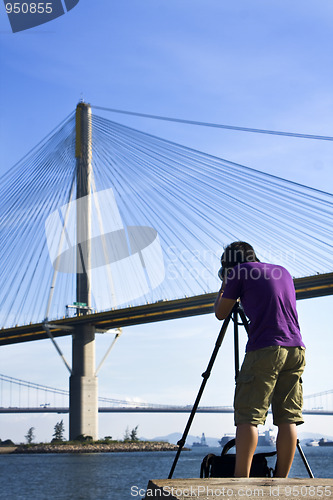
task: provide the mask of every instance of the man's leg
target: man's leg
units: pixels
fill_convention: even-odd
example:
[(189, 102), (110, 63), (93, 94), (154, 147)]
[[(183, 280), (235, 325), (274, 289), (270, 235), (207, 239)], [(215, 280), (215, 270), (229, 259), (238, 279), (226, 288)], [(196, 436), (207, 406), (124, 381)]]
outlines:
[(276, 470), (274, 476), (284, 478), (288, 477), (289, 472), (292, 464), (296, 448), (297, 442), (297, 435), (296, 424), (290, 423), (286, 423), (278, 425), (278, 432), (276, 444), (277, 452), (277, 459)]
[(275, 388), (272, 401), (273, 423), (278, 426), (277, 447), (277, 465), (275, 473), (275, 477), (288, 477), (293, 460), (297, 444), (297, 436), (296, 425), (303, 423), (302, 411), (303, 399), (303, 393), (301, 377), (303, 373), (305, 365), (305, 349), (300, 347), (280, 348), (287, 352), (287, 357), (283, 368), (280, 372)]
[(236, 437), (236, 462), (234, 476), (237, 477), (249, 477), (252, 461), (253, 455), (257, 445), (258, 439), (258, 435), (257, 426), (250, 424), (240, 424), (237, 426)]

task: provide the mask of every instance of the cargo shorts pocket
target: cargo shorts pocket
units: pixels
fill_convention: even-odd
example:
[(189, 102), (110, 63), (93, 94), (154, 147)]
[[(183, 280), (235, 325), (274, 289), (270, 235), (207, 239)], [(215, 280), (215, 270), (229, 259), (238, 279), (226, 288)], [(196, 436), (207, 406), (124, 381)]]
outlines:
[(296, 402), (296, 403), (300, 409), (301, 410), (303, 406), (303, 382), (302, 377), (300, 377), (297, 385), (296, 398), (295, 396)]
[(251, 386), (254, 380), (255, 376), (248, 373), (244, 373), (240, 372), (236, 380), (236, 386), (234, 400), (234, 406), (235, 410), (246, 407), (249, 407), (251, 404), (251, 400), (252, 390)]

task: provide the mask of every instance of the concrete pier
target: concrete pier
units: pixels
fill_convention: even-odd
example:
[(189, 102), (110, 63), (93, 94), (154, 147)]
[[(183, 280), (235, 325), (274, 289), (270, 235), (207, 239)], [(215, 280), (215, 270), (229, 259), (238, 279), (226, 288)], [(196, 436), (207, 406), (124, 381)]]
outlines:
[(333, 478), (289, 478), (285, 479), (273, 478), (217, 478), (197, 479), (170, 479), (150, 480), (145, 493), (145, 499), (162, 498), (167, 498), (173, 500), (185, 500), (189, 498), (200, 500), (243, 500), (249, 498), (267, 498), (281, 500), (289, 499), (298, 500), (329, 498), (333, 497)]
[(75, 440), (79, 435), (91, 436), (93, 440), (98, 440), (98, 380), (95, 374), (95, 329), (93, 325), (85, 324), (80, 327), (73, 335), (73, 353), (72, 374), (70, 378), (70, 439)]
[[(79, 103), (76, 112), (76, 217), (77, 248), (76, 269), (76, 296), (77, 304), (84, 305), (82, 309), (78, 308), (79, 315), (87, 314), (91, 304), (91, 240), (92, 222), (91, 218), (92, 140), (91, 111), (90, 105), (83, 103)], [(95, 327), (88, 322), (75, 328), (72, 344), (72, 373), (70, 379), (70, 439), (74, 440), (79, 436), (90, 436), (93, 440), (98, 440), (98, 381), (95, 371)]]

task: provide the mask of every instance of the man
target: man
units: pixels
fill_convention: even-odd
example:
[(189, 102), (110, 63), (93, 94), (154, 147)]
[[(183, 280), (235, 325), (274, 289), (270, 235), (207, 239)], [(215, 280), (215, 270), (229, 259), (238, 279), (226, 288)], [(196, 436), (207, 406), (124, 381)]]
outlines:
[(274, 477), (287, 477), (293, 460), (297, 443), (296, 425), (303, 423), (302, 412), (303, 397), (301, 376), (305, 366), (305, 348), (301, 337), (296, 308), (296, 299), (293, 281), (288, 271), (281, 266), (264, 263), (259, 261), (252, 246), (245, 242), (238, 241), (230, 244), (225, 250), (221, 258), (222, 267), (218, 273), (223, 281), (215, 303), (215, 314), (219, 320), (225, 319), (231, 311), (235, 303), (239, 299), (250, 322), (245, 357), (239, 374), (237, 378), (234, 403), (236, 432), (236, 454), (235, 477), (249, 477), (253, 454), (257, 446), (258, 436), (257, 425), (264, 424), (270, 404), (272, 404), (273, 423), (278, 426), (277, 446), (277, 462)]

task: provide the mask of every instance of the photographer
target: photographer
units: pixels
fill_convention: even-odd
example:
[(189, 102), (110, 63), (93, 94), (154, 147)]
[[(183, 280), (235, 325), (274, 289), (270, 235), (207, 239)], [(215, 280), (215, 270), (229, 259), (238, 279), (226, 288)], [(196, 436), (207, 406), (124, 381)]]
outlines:
[(257, 425), (265, 423), (270, 404), (272, 404), (273, 423), (278, 426), (277, 446), (277, 462), (274, 477), (287, 477), (294, 457), (297, 441), (296, 425), (303, 423), (302, 412), (303, 397), (301, 376), (305, 366), (305, 347), (301, 338), (296, 309), (296, 299), (293, 281), (288, 271), (281, 266), (265, 263), (259, 261), (252, 246), (245, 242), (238, 241), (230, 244), (225, 250), (221, 258), (222, 267), (218, 274), (223, 281), (215, 303), (215, 315), (220, 320), (225, 319), (231, 311), (236, 301), (240, 300), (246, 314), (250, 321), (245, 357), (237, 379), (234, 402), (236, 433), (236, 454), (235, 477), (249, 477), (253, 454), (257, 446), (258, 436)]

